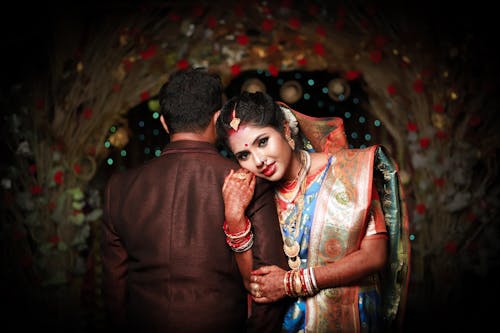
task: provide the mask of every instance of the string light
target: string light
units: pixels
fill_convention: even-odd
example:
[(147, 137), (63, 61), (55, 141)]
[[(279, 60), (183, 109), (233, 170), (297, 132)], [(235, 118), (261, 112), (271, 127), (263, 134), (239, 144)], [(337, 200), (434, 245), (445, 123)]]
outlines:
[[(299, 111), (314, 116), (326, 116), (343, 117), (350, 148), (359, 148), (366, 147), (366, 143), (373, 141), (373, 134), (369, 133), (370, 127), (365, 127), (368, 122), (369, 116), (363, 114), (362, 97), (359, 93), (361, 88), (354, 89), (350, 86), (356, 83), (336, 77), (334, 73), (293, 71), (289, 72), (278, 72), (278, 76), (272, 76), (266, 68), (241, 73), (232, 81), (239, 82), (233, 89), (233, 93), (226, 93), (226, 97), (231, 97), (243, 91), (248, 91), (252, 92), (261, 91), (269, 93), (273, 98), (283, 101)], [(143, 153), (143, 160), (161, 156), (162, 146), (168, 142), (168, 137), (158, 120), (161, 116), (159, 102), (157, 97), (153, 97), (129, 111), (129, 122), (135, 125), (129, 134), (130, 140), (136, 142), (134, 146), (138, 144)], [(119, 169), (131, 155), (124, 146), (113, 155), (113, 161), (107, 165)], [(381, 121), (370, 119), (371, 129), (381, 127)], [(120, 128), (115, 125), (108, 130), (114, 135)], [(104, 145), (109, 149), (114, 145), (107, 140)], [(324, 95), (329, 95), (329, 99), (323, 99)], [(228, 156), (227, 152), (221, 151), (221, 154)], [(345, 105), (346, 101), (353, 102)], [(138, 158), (134, 155), (134, 161)], [(355, 127), (356, 131), (352, 131)]]

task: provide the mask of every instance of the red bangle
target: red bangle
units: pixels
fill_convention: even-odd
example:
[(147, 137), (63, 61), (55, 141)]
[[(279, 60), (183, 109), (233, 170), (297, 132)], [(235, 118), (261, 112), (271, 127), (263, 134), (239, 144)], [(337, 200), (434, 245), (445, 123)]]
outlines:
[(251, 234), (249, 233), (247, 236), (236, 239), (232, 239), (228, 237), (226, 237), (226, 241), (229, 246), (233, 247), (237, 247), (246, 242), (251, 238)]
[(246, 221), (245, 228), (243, 231), (236, 233), (230, 233), (228, 230), (228, 225), (227, 221), (224, 221), (223, 228), (224, 231), (226, 236), (231, 239), (237, 239), (245, 237), (250, 233), (251, 229), (251, 223), (247, 216), (246, 218), (245, 216)]
[(299, 275), (301, 284), (301, 296), (306, 295), (308, 294), (308, 290), (306, 284), (304, 274), (304, 269), (300, 269), (299, 271)]

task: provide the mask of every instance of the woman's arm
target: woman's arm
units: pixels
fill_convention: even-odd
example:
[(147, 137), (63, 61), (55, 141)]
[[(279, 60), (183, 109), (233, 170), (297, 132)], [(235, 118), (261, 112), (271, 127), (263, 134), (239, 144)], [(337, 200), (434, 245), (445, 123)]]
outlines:
[[(317, 286), (320, 289), (332, 288), (351, 284), (364, 277), (381, 270), (387, 262), (387, 240), (385, 235), (366, 237), (361, 243), (360, 249), (342, 258), (335, 262), (320, 266), (313, 267), (315, 277)], [(284, 282), (286, 271), (274, 266), (265, 266), (252, 272), (251, 279), (251, 285), (257, 285), (262, 297), (256, 298), (253, 292), (253, 299), (259, 303), (266, 303), (278, 300), (286, 296)]]
[(250, 280), (253, 262), (252, 257), (252, 251), (250, 248), (250, 250), (240, 253), (235, 253), (235, 257), (241, 275), (243, 279), (243, 282), (248, 292), (250, 292)]
[(385, 225), (384, 213), (381, 207), (378, 194), (374, 187), (372, 189), (372, 197), (371, 210), (368, 219), (368, 223), (367, 230), (358, 250), (330, 264), (320, 267), (314, 268), (317, 283), (319, 288), (328, 288), (347, 285), (382, 269), (387, 263), (387, 233)]
[[(236, 172), (232, 169), (226, 178), (222, 190), (225, 208), (225, 229), (226, 235), (236, 235), (245, 231), (248, 221), (245, 215), (245, 211), (249, 204), (253, 196), (255, 187), (256, 178), (252, 173), (243, 169), (241, 169)], [(252, 256), (253, 256), (251, 248), (242, 252), (235, 252), (235, 257), (241, 275), (245, 286), (250, 291), (250, 276), (252, 269), (253, 261)]]
[(344, 257), (333, 263), (322, 266), (314, 267), (314, 272), (317, 284), (320, 289), (336, 287), (350, 284), (364, 277), (381, 270), (387, 262), (387, 239), (384, 237), (371, 237), (364, 239), (361, 243), (360, 249)]

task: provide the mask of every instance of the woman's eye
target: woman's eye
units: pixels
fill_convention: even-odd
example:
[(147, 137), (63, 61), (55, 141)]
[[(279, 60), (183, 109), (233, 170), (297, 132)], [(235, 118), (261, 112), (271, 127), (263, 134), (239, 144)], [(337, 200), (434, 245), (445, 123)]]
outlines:
[(268, 140), (268, 139), (266, 136), (265, 138), (261, 138), (258, 143), (258, 146), (261, 147), (265, 146), (267, 144)]
[(244, 161), (245, 160), (248, 158), (248, 153), (244, 152), (240, 153), (239, 152), (236, 156), (237, 159), (240, 160)]

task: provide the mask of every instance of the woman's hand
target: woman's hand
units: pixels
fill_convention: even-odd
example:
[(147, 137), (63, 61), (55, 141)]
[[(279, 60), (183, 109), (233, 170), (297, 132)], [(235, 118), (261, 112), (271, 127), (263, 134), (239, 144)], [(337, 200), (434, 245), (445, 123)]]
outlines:
[(252, 272), (250, 280), (250, 289), (253, 300), (258, 303), (268, 303), (276, 301), (286, 296), (284, 285), (284, 278), (286, 271), (274, 265), (272, 266), (264, 266)]
[(253, 196), (255, 187), (256, 179), (255, 175), (245, 169), (242, 168), (236, 171), (231, 170), (229, 174), (226, 176), (222, 191), (225, 207), (225, 216), (230, 232), (237, 232), (244, 229), (245, 217), (245, 211), (249, 204)]

